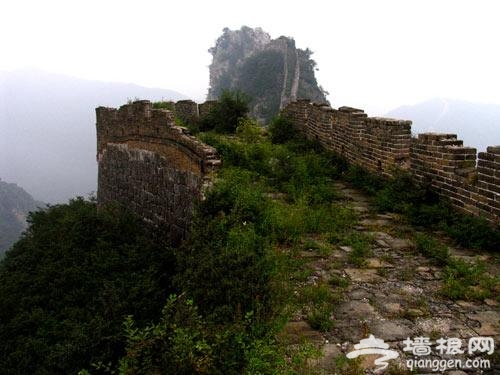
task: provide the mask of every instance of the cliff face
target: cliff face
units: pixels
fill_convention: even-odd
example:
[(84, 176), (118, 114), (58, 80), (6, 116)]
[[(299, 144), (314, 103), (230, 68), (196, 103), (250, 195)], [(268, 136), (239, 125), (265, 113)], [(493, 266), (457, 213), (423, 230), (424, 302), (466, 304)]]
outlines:
[(272, 117), (289, 102), (298, 99), (307, 99), (320, 103), (327, 103), (324, 90), (318, 85), (314, 73), (315, 63), (311, 58), (312, 52), (308, 49), (304, 50), (296, 48), (294, 40), (283, 36), (272, 40), (269, 35), (260, 28), (251, 28), (244, 26), (239, 30), (232, 31), (225, 27), (222, 34), (217, 40), (215, 46), (208, 51), (214, 56), (210, 69), (210, 84), (208, 99), (216, 99), (224, 89), (241, 90), (250, 97), (251, 115), (264, 123)]
[(27, 226), (26, 219), (29, 212), (37, 210), (38, 207), (42, 207), (44, 204), (40, 202), (36, 202), (27, 192), (16, 184), (4, 182), (0, 178), (0, 258), (3, 254), (15, 242), (16, 242), (22, 232)]

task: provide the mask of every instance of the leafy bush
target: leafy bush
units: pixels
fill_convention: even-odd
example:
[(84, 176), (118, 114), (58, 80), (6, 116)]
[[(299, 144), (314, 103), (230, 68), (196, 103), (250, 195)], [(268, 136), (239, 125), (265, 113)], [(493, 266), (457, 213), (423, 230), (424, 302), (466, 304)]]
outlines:
[(184, 248), (178, 251), (178, 258), (180, 272), (176, 279), (177, 285), (188, 293), (197, 303), (203, 313), (211, 320), (222, 322), (232, 321), (247, 312), (270, 308), (270, 280), (273, 270), (273, 260), (267, 241), (263, 235), (267, 228), (262, 224), (266, 207), (266, 202), (259, 187), (252, 183), (252, 173), (238, 169), (228, 169), (222, 173), (221, 178), (205, 200), (198, 205), (189, 240)]
[(161, 101), (157, 102), (154, 102), (152, 103), (153, 109), (163, 109), (173, 111), (175, 110), (175, 103), (174, 103), (170, 101)]
[(276, 116), (278, 117), (273, 118), (269, 126), (269, 131), (271, 136), (270, 139), (273, 144), (282, 144), (298, 138), (298, 133), (296, 129), (290, 121), (285, 118), (281, 116)]
[(255, 143), (260, 140), (262, 140), (262, 129), (253, 119), (243, 117), (239, 119), (238, 123), (238, 127), (236, 129), (236, 134), (243, 140), (247, 143)]
[(457, 241), (462, 246), (493, 251), (499, 251), (500, 247), (500, 230), (494, 230), (491, 225), (484, 218), (465, 215), (454, 215), (444, 226), (445, 231)]
[(238, 123), (241, 118), (245, 118), (249, 110), (248, 103), (249, 102), (245, 95), (239, 91), (233, 92), (225, 90), (227, 91), (223, 91), (217, 102), (207, 116), (201, 121), (200, 130), (205, 131), (214, 129), (217, 133), (235, 133)]
[(119, 373), (123, 375), (132, 374), (145, 374), (162, 373), (169, 368), (173, 373), (181, 375), (204, 374), (214, 373), (212, 348), (208, 341), (209, 339), (205, 324), (192, 301), (182, 296), (171, 295), (163, 309), (159, 323), (150, 325), (140, 330), (130, 315), (125, 321), (125, 334), (127, 342), (126, 353), (119, 363)]
[(32, 213), (29, 219), (30, 225), (23, 237), (6, 256), (0, 265), (0, 367), (3, 373), (35, 373), (39, 374), (74, 373), (91, 363), (114, 361), (122, 354), (121, 326), (124, 315), (133, 314), (141, 324), (157, 317), (169, 287), (173, 263), (172, 252), (157, 239), (152, 238), (139, 220), (118, 207), (109, 207), (97, 211), (95, 203), (76, 198), (68, 204), (53, 206), (46, 210)]
[(434, 238), (424, 234), (416, 234), (415, 239), (416, 249), (426, 256), (431, 258), (435, 260), (438, 264), (445, 265), (449, 262), (449, 252), (447, 247)]

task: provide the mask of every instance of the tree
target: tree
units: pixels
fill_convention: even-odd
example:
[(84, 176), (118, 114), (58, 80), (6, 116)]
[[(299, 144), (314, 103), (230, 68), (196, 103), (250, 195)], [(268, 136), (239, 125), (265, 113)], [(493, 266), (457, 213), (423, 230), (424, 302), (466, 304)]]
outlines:
[(169, 291), (171, 269), (173, 264), (170, 250), (150, 236), (140, 220), (120, 207), (109, 207), (97, 210), (95, 203), (78, 198), (67, 204), (53, 206), (45, 210), (32, 213), (29, 219), (30, 226), (20, 241), (15, 244), (0, 264), (0, 366), (3, 374), (70, 374), (99, 361), (116, 361), (123, 354), (122, 325), (125, 316), (133, 314), (138, 324), (144, 324), (158, 317)]
[(223, 91), (216, 104), (210, 112), (202, 122), (201, 129), (205, 131), (214, 129), (216, 132), (223, 133), (235, 133), (239, 119), (246, 117), (249, 110), (248, 104), (249, 102), (248, 98), (241, 92), (237, 91), (233, 92), (227, 90)]

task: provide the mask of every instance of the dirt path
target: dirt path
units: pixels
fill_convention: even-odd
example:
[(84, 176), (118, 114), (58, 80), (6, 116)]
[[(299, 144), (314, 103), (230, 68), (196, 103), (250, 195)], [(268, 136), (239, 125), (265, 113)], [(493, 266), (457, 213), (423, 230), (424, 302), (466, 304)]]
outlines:
[[(372, 362), (378, 355), (362, 356), (354, 367), (344, 356), (354, 350), (354, 346), (371, 334), (389, 344), (390, 349), (398, 352), (399, 357), (390, 361), (389, 368), (378, 373), (387, 374), (408, 374), (406, 363), (408, 359), (461, 359), (465, 362), (476, 355), (466, 353), (470, 338), (481, 336), (494, 338), (497, 347), (500, 342), (500, 314), (498, 302), (493, 298), (480, 302), (452, 301), (444, 298), (437, 292), (442, 288), (443, 269), (416, 251), (414, 243), (407, 236), (396, 215), (384, 215), (373, 213), (369, 201), (365, 196), (341, 183), (336, 183), (345, 200), (361, 217), (356, 229), (372, 238), (371, 253), (362, 266), (357, 266), (350, 262), (349, 253), (354, 250), (348, 246), (335, 246), (329, 254), (303, 251), (302, 257), (306, 260), (306, 267), (313, 271), (307, 283), (325, 283), (335, 290), (339, 288), (331, 283), (331, 278), (344, 279), (348, 285), (343, 292), (343, 297), (333, 311), (334, 327), (326, 332), (314, 331), (306, 321), (306, 315), (298, 313), (296, 319), (287, 325), (286, 330), (289, 334), (306, 337), (322, 349), (323, 357), (314, 363), (315, 371), (326, 374), (371, 374), (376, 367)], [(402, 342), (408, 338), (413, 340), (418, 337), (429, 338), (432, 343), (432, 354), (418, 357), (410, 351), (402, 351), (406, 344)], [(464, 354), (440, 354), (436, 347), (436, 339), (460, 338)], [(452, 255), (468, 260), (482, 260), (490, 263), (490, 269), (498, 270), (496, 261), (491, 254), (479, 254), (467, 251), (450, 249)], [(472, 370), (434, 371), (430, 368), (416, 370), (417, 374), (438, 373), (453, 374), (500, 373), (500, 367), (483, 372)], [(497, 353), (489, 356), (482, 353), (481, 358), (489, 358), (492, 366), (499, 366)]]

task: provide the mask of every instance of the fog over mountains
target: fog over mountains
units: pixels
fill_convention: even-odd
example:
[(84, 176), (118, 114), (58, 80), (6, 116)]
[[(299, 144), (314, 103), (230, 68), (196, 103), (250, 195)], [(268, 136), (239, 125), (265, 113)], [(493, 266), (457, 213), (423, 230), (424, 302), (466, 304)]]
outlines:
[(96, 160), (95, 108), (102, 105), (115, 107), (126, 103), (128, 99), (171, 100), (187, 99), (184, 95), (171, 90), (147, 88), (132, 84), (91, 81), (34, 70), (19, 70), (14, 72), (0, 73), (0, 176), (4, 181), (17, 183), (37, 199), (48, 203), (63, 202), (77, 195), (85, 196), (96, 190), (97, 169)]
[(457, 134), (459, 139), (464, 140), (464, 145), (477, 148), (478, 152), (485, 151), (487, 146), (500, 145), (500, 104), (490, 104), (476, 103), (458, 100), (446, 99), (439, 98), (430, 100), (410, 106), (402, 106), (391, 111), (386, 115), (390, 117), (413, 120), (412, 131), (414, 134), (426, 132), (440, 132)]
[[(95, 107), (102, 105), (116, 107), (136, 98), (154, 100), (169, 99), (173, 100), (186, 99), (184, 95), (170, 90), (147, 88), (131, 84), (90, 81), (34, 70), (20, 70), (7, 73), (0, 73), (0, 178), (4, 181), (18, 184), (37, 200), (49, 203), (63, 202), (78, 195), (86, 196), (96, 190), (97, 169), (96, 160)], [(414, 133), (433, 131), (457, 133), (467, 146), (477, 147), (479, 151), (485, 150), (486, 146), (500, 144), (500, 105), (475, 103), (446, 99), (433, 99), (415, 105), (398, 107), (386, 116), (412, 120)]]
[(4, 252), (17, 240), (22, 232), (27, 226), (26, 218), (30, 212), (44, 207), (44, 203), (35, 201), (27, 192), (17, 185), (13, 183), (9, 183), (5, 182), (0, 179), (0, 259)]

